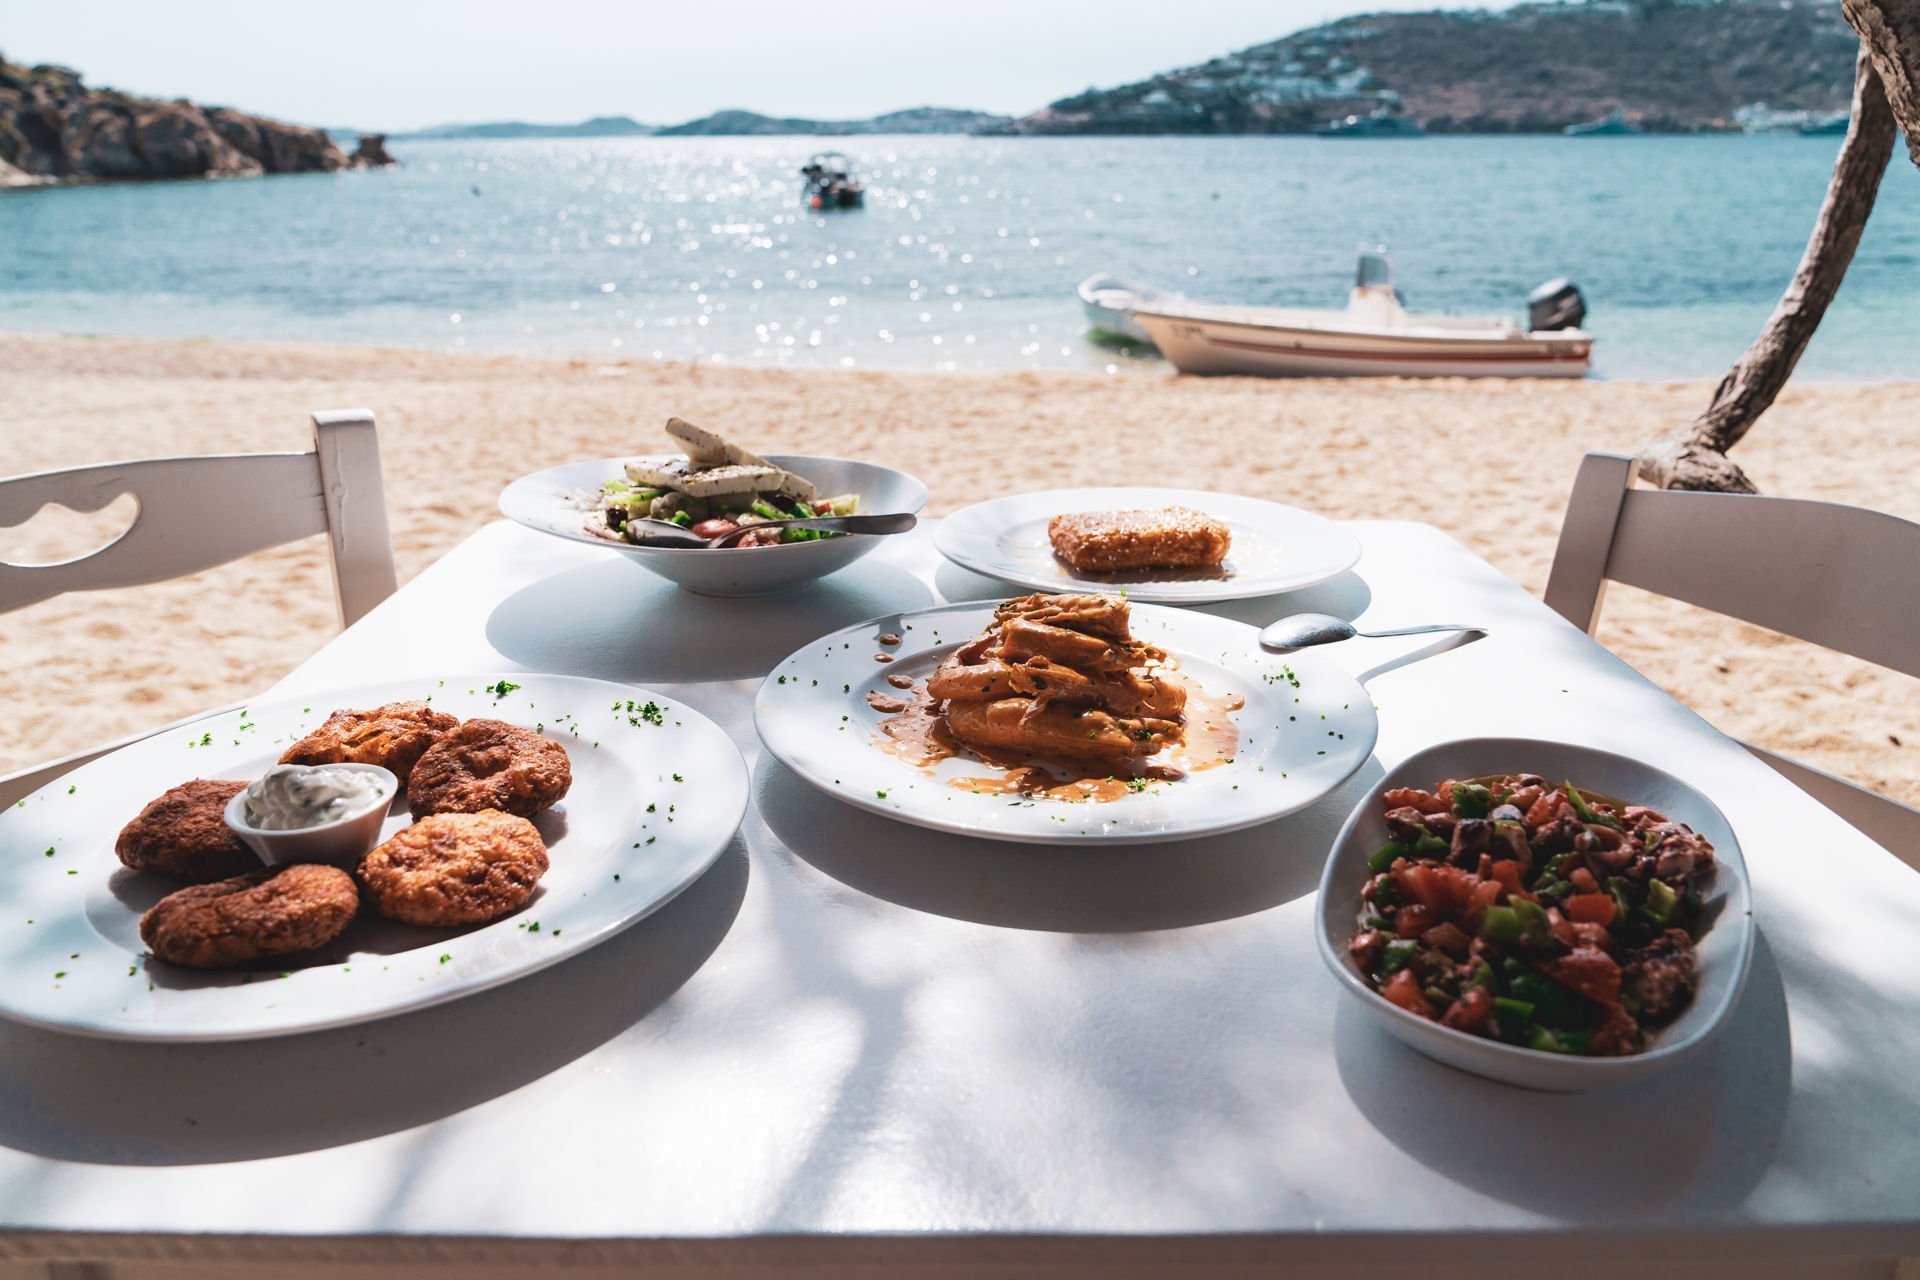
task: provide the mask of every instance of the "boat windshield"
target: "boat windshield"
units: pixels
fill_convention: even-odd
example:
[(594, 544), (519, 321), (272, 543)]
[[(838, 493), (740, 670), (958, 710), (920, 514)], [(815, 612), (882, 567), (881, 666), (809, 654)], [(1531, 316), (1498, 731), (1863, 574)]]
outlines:
[(1372, 286), (1392, 288), (1392, 271), (1384, 246), (1371, 249), (1363, 249), (1359, 255), (1355, 281), (1355, 288), (1366, 288)]

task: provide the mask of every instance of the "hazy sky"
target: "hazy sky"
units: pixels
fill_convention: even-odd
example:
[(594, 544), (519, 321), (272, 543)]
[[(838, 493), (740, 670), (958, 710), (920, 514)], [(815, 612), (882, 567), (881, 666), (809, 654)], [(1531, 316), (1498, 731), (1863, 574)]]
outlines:
[(351, 0), (305, 6), (276, 0), (88, 0), (84, 4), (0, 0), (0, 49), (12, 61), (61, 63), (79, 69), (90, 83), (161, 97), (182, 96), (305, 123), (400, 130), (439, 122), (511, 119), (571, 121), (601, 114), (622, 114), (653, 123), (675, 123), (724, 107), (824, 118), (857, 117), (924, 103), (1022, 113), (1093, 84), (1110, 85), (1201, 60), (1354, 11), (1435, 8), (1435, 0), (981, 0), (930, 6), (898, 0)]

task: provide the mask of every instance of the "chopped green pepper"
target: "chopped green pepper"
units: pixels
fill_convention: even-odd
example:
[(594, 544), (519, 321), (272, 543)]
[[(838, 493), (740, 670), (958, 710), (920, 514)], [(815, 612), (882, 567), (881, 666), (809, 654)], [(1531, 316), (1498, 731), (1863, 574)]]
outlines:
[(1524, 1036), (1533, 1016), (1534, 1006), (1526, 1001), (1496, 996), (1494, 1004), (1494, 1015), (1496, 1024), (1502, 1039), (1519, 1040)]
[(1390, 840), (1369, 858), (1368, 865), (1371, 872), (1377, 874), (1387, 871), (1395, 860), (1408, 856), (1409, 851), (1403, 845)]
[(1607, 826), (1617, 829), (1621, 829), (1621, 824), (1617, 819), (1603, 815), (1592, 809), (1571, 782), (1564, 782), (1562, 790), (1582, 822)]
[(1493, 806), (1493, 799), (1489, 788), (1479, 784), (1455, 782), (1451, 792), (1453, 814), (1459, 818), (1484, 818), (1490, 813)]
[(1450, 849), (1450, 844), (1447, 840), (1427, 831), (1423, 827), (1421, 836), (1417, 839), (1413, 851), (1415, 855), (1446, 854)]
[(1534, 949), (1547, 949), (1558, 944), (1552, 933), (1551, 923), (1544, 908), (1537, 903), (1518, 897), (1512, 897), (1509, 901), (1510, 908), (1519, 918), (1521, 928), (1517, 940), (1519, 945)]
[(1654, 879), (1649, 881), (1647, 899), (1645, 910), (1647, 914), (1656, 924), (1664, 926), (1672, 919), (1679, 897), (1675, 890), (1664, 881)]
[(1524, 927), (1519, 915), (1512, 906), (1503, 906), (1495, 904), (1485, 908), (1479, 933), (1480, 938), (1501, 945), (1510, 945), (1519, 941), (1524, 931)]
[(1388, 977), (1405, 967), (1419, 951), (1419, 944), (1413, 939), (1395, 939), (1383, 947), (1377, 971), (1379, 977)]

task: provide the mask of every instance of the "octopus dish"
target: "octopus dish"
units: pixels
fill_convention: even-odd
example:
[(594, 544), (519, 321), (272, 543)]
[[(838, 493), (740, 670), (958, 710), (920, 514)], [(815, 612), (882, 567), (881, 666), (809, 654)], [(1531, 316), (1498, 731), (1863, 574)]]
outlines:
[(229, 968), (257, 960), (295, 954), (323, 946), (343, 932), (357, 911), (359, 899), (352, 877), (337, 868), (310, 863), (276, 868), (263, 868), (217, 882), (184, 888), (162, 899), (141, 918), (139, 935), (157, 958), (177, 965), (203, 969)]
[(1158, 752), (1181, 741), (1189, 690), (1171, 674), (1165, 653), (1130, 636), (1128, 603), (1122, 598), (1099, 595), (1029, 595), (1001, 604), (987, 633), (956, 651), (928, 680), (926, 694), (941, 706), (947, 730), (962, 744), (993, 756), (1027, 757), (1133, 771)]

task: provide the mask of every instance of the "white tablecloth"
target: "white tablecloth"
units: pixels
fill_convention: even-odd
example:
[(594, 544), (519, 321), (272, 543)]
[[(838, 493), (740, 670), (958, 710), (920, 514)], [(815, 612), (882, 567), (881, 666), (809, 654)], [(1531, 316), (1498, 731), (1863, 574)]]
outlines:
[[(196, 1047), (112, 1044), (0, 1024), (0, 1257), (591, 1259), (752, 1263), (1078, 1261), (1188, 1270), (1204, 1263), (1726, 1256), (1920, 1253), (1920, 879), (1437, 530), (1416, 524), (1357, 523), (1367, 553), (1355, 571), (1324, 587), (1216, 610), (1252, 622), (1307, 608), (1384, 624), (1460, 618), (1491, 627), (1477, 643), (1352, 642), (1329, 652), (1365, 680), (1381, 712), (1377, 756), (1347, 788), (1306, 812), (1253, 830), (1196, 842), (1120, 849), (1032, 848), (922, 832), (823, 798), (759, 751), (749, 709), (762, 673), (806, 639), (871, 615), (1009, 591), (938, 561), (924, 527), (819, 585), (783, 598), (721, 601), (682, 594), (618, 556), (496, 523), (466, 542), (275, 687), (302, 694), (392, 675), (530, 669), (640, 683), (700, 709), (733, 735), (751, 765), (753, 805), (713, 871), (659, 913), (586, 955), (497, 990), (389, 1021), (273, 1042)], [(1543, 1096), (1479, 1080), (1414, 1056), (1350, 1009), (1314, 953), (1313, 887), (1339, 822), (1384, 766), (1441, 739), (1484, 734), (1576, 739), (1679, 771), (1717, 800), (1742, 838), (1762, 935), (1748, 986), (1724, 1035), (1691, 1062), (1639, 1086), (1583, 1097)]]

